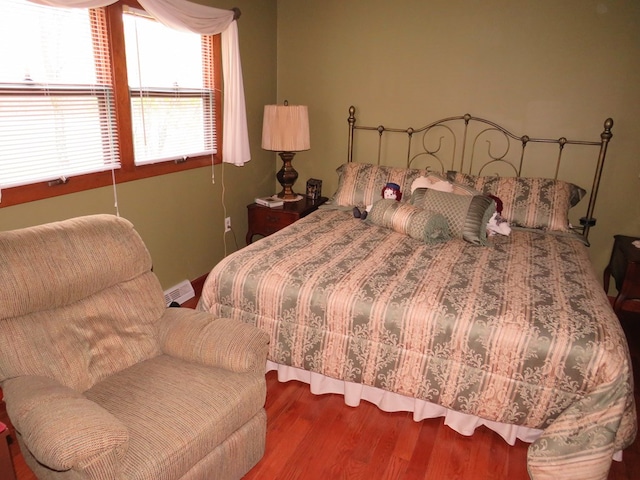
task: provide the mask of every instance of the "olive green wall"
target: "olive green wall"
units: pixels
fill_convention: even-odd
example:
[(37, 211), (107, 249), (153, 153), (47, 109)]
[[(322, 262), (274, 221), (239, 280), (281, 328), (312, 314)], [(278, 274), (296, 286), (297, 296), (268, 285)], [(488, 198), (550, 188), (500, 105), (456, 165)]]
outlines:
[(293, 161), (302, 182), (311, 177), (323, 179), (323, 192), (331, 194), (338, 183), (334, 169), (346, 160), (348, 107), (355, 104), (359, 123), (414, 128), (443, 117), (468, 113), (496, 121), (518, 134), (598, 140), (605, 118), (613, 117), (615, 126), (596, 207), (597, 226), (590, 233), (592, 260), (599, 277), (610, 255), (613, 233), (640, 234), (640, 122), (636, 119), (640, 102), (640, 2), (636, 0), (538, 0), (534, 1), (480, 0), (278, 0), (278, 101), (309, 105), (312, 150), (299, 153)]
[[(193, 280), (205, 274), (224, 256), (225, 246), (229, 253), (243, 246), (247, 225), (246, 205), (257, 195), (266, 195), (273, 192), (275, 156), (260, 149), (263, 105), (276, 101), (276, 0), (222, 2), (215, 0), (200, 0), (220, 8), (240, 7), (242, 14), (238, 26), (245, 89), (252, 160), (242, 167), (227, 165), (214, 167), (215, 184), (212, 183), (212, 168), (207, 167), (117, 185), (117, 193), (120, 215), (132, 221), (148, 246), (154, 262), (154, 269), (165, 289), (185, 279)], [(115, 212), (112, 186), (99, 189), (0, 209), (0, 230), (9, 230), (87, 214)], [(231, 216), (233, 233), (224, 234), (224, 207), (227, 216)]]
[[(239, 27), (252, 159), (245, 167), (215, 166), (215, 185), (211, 181), (210, 167), (118, 185), (120, 214), (134, 222), (154, 257), (155, 270), (165, 288), (186, 278), (192, 280), (204, 274), (224, 256), (226, 239), (227, 253), (243, 246), (246, 229), (246, 206), (257, 195), (267, 195), (279, 189), (273, 174), (281, 165), (275, 154), (260, 150), (263, 105), (284, 100), (309, 105), (312, 149), (298, 154), (293, 162), (300, 174), (296, 188), (301, 191), (308, 177), (322, 178), (324, 195), (332, 193), (338, 183), (334, 170), (346, 159), (348, 106), (356, 105), (360, 123), (417, 126), (438, 118), (467, 112), (500, 122), (515, 132), (539, 136), (556, 136), (559, 132), (571, 138), (596, 137), (606, 116), (614, 117), (615, 125), (595, 213), (599, 224), (591, 231), (591, 255), (597, 272), (601, 272), (609, 256), (613, 233), (640, 235), (640, 134), (635, 114), (640, 101), (640, 6), (638, 0), (558, 1), (399, 0), (394, 2), (378, 0), (241, 0), (235, 1), (199, 0), (221, 8), (241, 7)], [(101, 189), (0, 209), (0, 229), (7, 230), (90, 213), (114, 213), (112, 188)], [(224, 206), (236, 233), (223, 233)]]

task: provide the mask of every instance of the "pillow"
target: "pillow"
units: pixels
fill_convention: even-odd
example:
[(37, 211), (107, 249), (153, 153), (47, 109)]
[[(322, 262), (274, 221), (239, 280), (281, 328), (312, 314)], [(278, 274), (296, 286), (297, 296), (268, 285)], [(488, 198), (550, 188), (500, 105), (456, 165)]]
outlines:
[(430, 173), (425, 176), (421, 176), (416, 178), (411, 185), (411, 194), (418, 188), (430, 188), (441, 191), (452, 192), (453, 190), (453, 185), (449, 182), (443, 178), (433, 173)]
[(453, 193), (461, 195), (481, 195), (481, 192), (469, 186), (459, 183), (452, 183), (439, 175), (431, 172), (424, 176), (420, 176), (414, 180), (411, 186), (411, 195), (417, 188), (430, 188), (436, 190)]
[(482, 245), (487, 245), (487, 236), (486, 227), (495, 210), (495, 202), (489, 197), (485, 195), (461, 195), (453, 193), (443, 192), (424, 188), (426, 189), (416, 189), (411, 197), (411, 204), (415, 206), (441, 213), (447, 220), (451, 236), (463, 239), (473, 244)]
[(448, 225), (445, 217), (441, 214), (416, 207), (407, 203), (402, 203), (392, 199), (381, 199), (373, 204), (370, 212), (367, 217), (373, 224), (393, 230), (429, 244), (446, 241), (450, 238)]
[(351, 162), (342, 165), (336, 169), (339, 177), (337, 189), (330, 202), (339, 206), (369, 206), (381, 198), (381, 192), (384, 186), (390, 182), (398, 184), (403, 195), (403, 203), (410, 197), (410, 188), (413, 182), (417, 177), (427, 174), (427, 170), (398, 168)]
[(452, 193), (459, 195), (466, 195), (468, 196), (481, 195), (484, 193), (470, 186), (460, 183), (452, 182)]
[(502, 217), (515, 226), (556, 231), (570, 231), (568, 216), (569, 209), (580, 201), (586, 193), (584, 189), (564, 181), (544, 178), (477, 176), (455, 172), (447, 172), (450, 181), (471, 187), (486, 194), (491, 194), (500, 198), (503, 205)]

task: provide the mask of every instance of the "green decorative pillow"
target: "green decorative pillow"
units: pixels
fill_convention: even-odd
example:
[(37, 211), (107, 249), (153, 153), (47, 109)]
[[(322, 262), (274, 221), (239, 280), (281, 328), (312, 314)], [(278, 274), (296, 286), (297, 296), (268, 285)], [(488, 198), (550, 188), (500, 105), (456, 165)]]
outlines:
[(455, 172), (448, 172), (447, 176), (450, 181), (470, 187), (487, 194), (491, 194), (500, 198), (503, 204), (501, 216), (515, 226), (556, 231), (570, 231), (568, 216), (569, 209), (580, 201), (586, 193), (584, 189), (565, 181), (544, 178), (477, 176)]
[(441, 214), (419, 208), (407, 203), (402, 203), (392, 199), (381, 199), (373, 204), (372, 208), (367, 218), (376, 225), (388, 228), (429, 244), (445, 241), (450, 238), (448, 225), (445, 217)]
[(463, 239), (473, 244), (486, 245), (487, 241), (486, 227), (496, 208), (495, 202), (486, 195), (464, 195), (420, 188), (415, 190), (411, 198), (411, 204), (418, 207), (440, 213), (445, 217), (448, 223), (451, 236)]
[(420, 176), (428, 174), (426, 170), (414, 169), (408, 169), (351, 162), (342, 165), (336, 169), (339, 177), (338, 187), (330, 203), (340, 206), (357, 206), (362, 207), (371, 205), (381, 198), (381, 193), (384, 186), (389, 182), (397, 183), (403, 196), (402, 201), (407, 201), (411, 194), (411, 186), (414, 180)]

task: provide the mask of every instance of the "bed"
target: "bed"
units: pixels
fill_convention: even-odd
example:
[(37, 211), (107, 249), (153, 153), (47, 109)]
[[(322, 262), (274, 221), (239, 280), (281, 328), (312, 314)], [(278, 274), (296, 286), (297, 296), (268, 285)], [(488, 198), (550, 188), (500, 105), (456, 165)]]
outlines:
[[(593, 213), (613, 122), (607, 118), (599, 140), (586, 141), (518, 136), (493, 122), (468, 115), (443, 119), (416, 129), (358, 126), (353, 106), (348, 110), (348, 160), (338, 167), (339, 187), (328, 203), (309, 216), (224, 258), (208, 275), (198, 307), (222, 317), (233, 317), (258, 326), (271, 335), (268, 369), (277, 369), (280, 382), (294, 379), (309, 383), (312, 393), (340, 393), (352, 407), (366, 400), (386, 411), (411, 411), (415, 420), (444, 416), (446, 425), (469, 436), (478, 425), (486, 425), (512, 444), (518, 439), (529, 442), (527, 466), (531, 478), (606, 479), (611, 463), (636, 437), (636, 421), (631, 364), (625, 336), (588, 259), (588, 232), (595, 224)], [(561, 177), (576, 170), (581, 174), (589, 167), (588, 190)], [(401, 201), (380, 198), (381, 188), (389, 182), (400, 187)], [(398, 157), (401, 150), (402, 166), (388, 166), (381, 158)], [(501, 233), (486, 228), (497, 219), (509, 228)], [(543, 147), (541, 155), (532, 154), (533, 146)], [(356, 219), (355, 208), (368, 216)], [(551, 168), (550, 175), (537, 168)], [(366, 162), (355, 161), (364, 154)]]

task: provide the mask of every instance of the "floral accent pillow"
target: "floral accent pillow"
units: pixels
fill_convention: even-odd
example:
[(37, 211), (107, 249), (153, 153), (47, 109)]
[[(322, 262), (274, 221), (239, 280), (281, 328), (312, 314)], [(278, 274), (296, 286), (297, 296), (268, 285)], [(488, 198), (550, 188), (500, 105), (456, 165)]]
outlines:
[(453, 190), (453, 184), (444, 178), (437, 174), (430, 173), (425, 176), (420, 176), (415, 179), (412, 183), (411, 188), (411, 194), (418, 188), (430, 188), (441, 191), (452, 192)]
[(382, 188), (389, 182), (399, 185), (403, 196), (403, 202), (410, 198), (410, 191), (413, 181), (420, 176), (428, 174), (426, 170), (391, 167), (351, 162), (342, 165), (336, 169), (339, 177), (338, 187), (330, 202), (339, 206), (351, 206), (366, 207), (381, 199)]
[(430, 173), (425, 176), (421, 176), (414, 180), (411, 186), (411, 195), (416, 190), (420, 188), (429, 188), (440, 191), (454, 193), (460, 195), (481, 195), (481, 192), (469, 186), (459, 183), (454, 183), (436, 173)]
[(407, 203), (403, 203), (390, 199), (381, 199), (374, 203), (370, 212), (367, 218), (374, 224), (383, 227), (388, 228), (429, 244), (443, 242), (450, 238), (448, 225), (444, 216), (438, 213), (416, 207)]
[(501, 216), (515, 226), (556, 231), (570, 231), (568, 216), (569, 209), (577, 204), (584, 196), (587, 191), (566, 181), (543, 178), (486, 176), (477, 176), (451, 171), (446, 174), (450, 181), (467, 186), (487, 194), (491, 194), (500, 198), (503, 204)]

